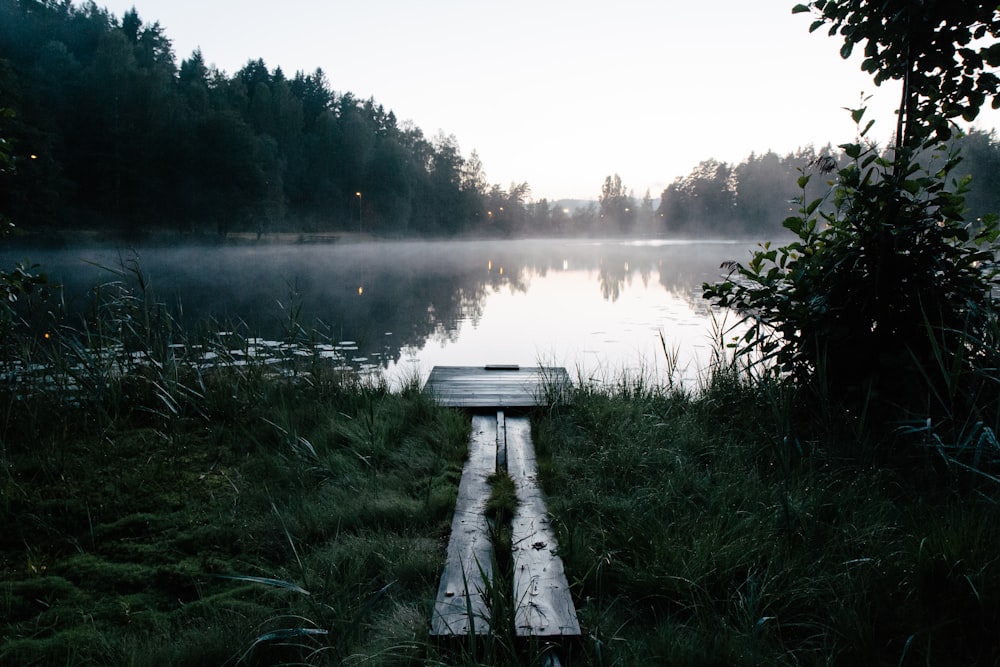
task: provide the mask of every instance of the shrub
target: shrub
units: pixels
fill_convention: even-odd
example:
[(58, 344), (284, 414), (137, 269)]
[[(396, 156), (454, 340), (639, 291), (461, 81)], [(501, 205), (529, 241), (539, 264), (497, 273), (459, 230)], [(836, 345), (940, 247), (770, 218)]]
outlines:
[[(874, 74), (876, 83), (895, 78), (903, 82), (896, 137), (892, 149), (884, 152), (866, 138), (874, 121), (862, 126), (864, 107), (850, 112), (859, 129), (857, 140), (840, 146), (851, 161), (839, 170), (832, 157), (821, 158), (800, 173), (798, 212), (783, 223), (796, 237), (790, 244), (775, 248), (763, 243), (746, 264), (734, 263), (726, 280), (705, 286), (705, 296), (719, 305), (737, 308), (750, 326), (736, 347), (739, 355), (759, 354), (772, 371), (787, 377), (820, 405), (843, 408), (871, 424), (892, 426), (914, 418), (983, 419), (983, 413), (995, 414), (996, 318), (996, 243), (1000, 230), (995, 217), (969, 222), (963, 220), (969, 181), (951, 178), (960, 156), (945, 147), (955, 117), (973, 120), (988, 96), (995, 96), (1000, 79), (985, 70), (1000, 60), (997, 46), (971, 47), (972, 40), (998, 34), (997, 12), (967, 1), (928, 13), (923, 6), (892, 0), (892, 11), (846, 2), (818, 0), (792, 10), (817, 14), (812, 30), (828, 23), (845, 37), (844, 58), (861, 42), (866, 42), (863, 69)], [(826, 195), (809, 199), (809, 187), (816, 174), (836, 174)]]

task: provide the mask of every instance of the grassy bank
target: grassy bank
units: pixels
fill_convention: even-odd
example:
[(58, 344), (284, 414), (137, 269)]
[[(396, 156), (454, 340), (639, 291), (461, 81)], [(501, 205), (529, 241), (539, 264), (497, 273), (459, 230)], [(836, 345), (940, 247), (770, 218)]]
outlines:
[[(0, 506), (0, 665), (515, 664), (530, 663), (536, 647), (516, 647), (502, 630), (472, 651), (431, 643), (428, 628), (469, 429), (468, 416), (430, 403), (415, 384), (394, 391), (306, 358), (279, 367), (244, 357), (223, 359), (233, 340), (181, 341), (169, 319), (139, 303), (121, 302), (102, 330), (64, 337), (58, 344), (8, 346), (2, 394)], [(564, 648), (564, 663), (585, 665), (999, 664), (1000, 544), (996, 482), (924, 456), (892, 466), (862, 465), (864, 447), (832, 428), (792, 437), (784, 391), (723, 370), (696, 395), (628, 379), (611, 388), (577, 387), (570, 402), (536, 412), (532, 422), (543, 478), (584, 635)], [(209, 370), (183, 357), (191, 348), (211, 349), (221, 362)], [(62, 370), (58, 376), (25, 374), (26, 362), (45, 360)]]
[(998, 484), (954, 467), (944, 469), (930, 456), (896, 466), (865, 466), (843, 452), (864, 449), (827, 436), (806, 440), (788, 438), (778, 390), (749, 384), (736, 373), (719, 373), (697, 399), (625, 382), (612, 393), (579, 389), (571, 406), (538, 419), (536, 440), (547, 461), (543, 477), (560, 530), (560, 544), (587, 637), (581, 652), (584, 664), (750, 665), (1000, 665), (1000, 524), (997, 520)]
[(319, 651), (309, 661), (332, 665), (350, 656), (402, 651), (425, 642), (426, 602), (435, 590), (469, 426), (461, 415), (437, 409), (412, 389), (391, 396), (384, 387), (365, 385), (337, 376), (310, 376), (294, 383), (276, 377), (247, 383), (233, 369), (205, 379), (198, 410), (164, 415), (161, 395), (131, 396), (127, 412), (108, 420), (91, 419), (92, 409), (46, 411), (20, 419), (23, 405), (7, 403), (12, 423), (5, 436), (0, 573), (0, 664), (174, 664), (178, 665), (269, 664)]

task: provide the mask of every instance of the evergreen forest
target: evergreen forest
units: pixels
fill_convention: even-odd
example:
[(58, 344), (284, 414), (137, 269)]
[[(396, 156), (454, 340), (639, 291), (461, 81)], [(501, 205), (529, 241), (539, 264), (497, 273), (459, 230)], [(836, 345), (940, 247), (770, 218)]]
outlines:
[(157, 230), (227, 234), (231, 232), (362, 230), (380, 234), (449, 235), (489, 225), (506, 234), (522, 223), (529, 192), (527, 184), (488, 187), (476, 154), (464, 159), (453, 136), (428, 137), (374, 101), (335, 91), (321, 69), (289, 75), (254, 58), (232, 76), (207, 65), (200, 50), (177, 62), (170, 39), (158, 23), (144, 22), (134, 8), (119, 19), (91, 1), (77, 6), (66, 0), (1, 0), (0, 5), (0, 104), (4, 108), (0, 132), (15, 160), (0, 182), (6, 215), (23, 227), (108, 229), (136, 238)]
[[(709, 158), (673, 181), (654, 202), (648, 190), (640, 199), (616, 174), (606, 178), (593, 202), (570, 204), (533, 198), (529, 183), (490, 184), (476, 151), (464, 157), (456, 137), (441, 131), (432, 138), (376, 101), (336, 90), (321, 69), (291, 74), (252, 57), (233, 75), (208, 65), (200, 49), (179, 60), (161, 24), (144, 20), (134, 8), (119, 18), (92, 2), (75, 4), (67, 0), (0, 0), (0, 144), (6, 157), (0, 176), (2, 214), (22, 230), (51, 236), (86, 230), (136, 240), (161, 232), (202, 236), (288, 232), (315, 234), (358, 232), (384, 237), (483, 235), (500, 237), (633, 234), (682, 237), (770, 238), (786, 234), (781, 222), (793, 211), (799, 175), (821, 160), (849, 161), (840, 149), (805, 147), (782, 156), (772, 151), (751, 155), (736, 165)], [(953, 175), (972, 178), (967, 217), (972, 220), (994, 210), (1000, 191), (1000, 145), (993, 133), (974, 131), (952, 139), (960, 144), (964, 162)], [(832, 189), (817, 180), (817, 197)]]

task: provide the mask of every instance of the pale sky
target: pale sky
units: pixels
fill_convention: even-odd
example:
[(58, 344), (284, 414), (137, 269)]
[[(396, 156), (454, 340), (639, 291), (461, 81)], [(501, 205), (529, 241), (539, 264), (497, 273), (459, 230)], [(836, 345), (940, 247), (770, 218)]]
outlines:
[[(529, 182), (534, 199), (597, 199), (606, 176), (617, 173), (638, 198), (649, 189), (655, 204), (665, 186), (708, 157), (736, 164), (753, 152), (789, 152), (801, 146), (852, 141), (856, 131), (845, 108), (857, 106), (862, 93), (875, 95), (868, 112), (877, 121), (872, 134), (884, 143), (892, 133), (899, 86), (889, 83), (878, 89), (859, 68), (860, 59), (841, 60), (841, 41), (822, 30), (809, 34), (810, 15), (791, 15), (794, 0), (716, 0), (712, 2), (665, 0), (503, 0), (332, 0), (96, 0), (118, 17), (134, 5), (144, 23), (159, 22), (173, 43), (178, 64), (200, 46), (206, 62), (232, 75), (251, 59), (262, 58), (270, 70), (280, 66), (288, 77), (322, 67), (333, 90), (376, 100), (403, 121), (411, 121), (431, 139), (441, 131), (456, 138), (465, 158), (477, 150), (490, 183)], [(1000, 126), (1000, 113), (986, 111), (975, 123), (981, 130)]]

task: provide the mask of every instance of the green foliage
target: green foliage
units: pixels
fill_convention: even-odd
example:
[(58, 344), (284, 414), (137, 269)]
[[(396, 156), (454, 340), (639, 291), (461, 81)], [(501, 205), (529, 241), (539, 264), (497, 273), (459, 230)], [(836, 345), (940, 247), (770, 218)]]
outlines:
[[(901, 169), (907, 178), (898, 187), (889, 173), (900, 165), (881, 156), (875, 148), (858, 143), (843, 146), (852, 161), (837, 172), (838, 184), (828, 195), (837, 205), (832, 213), (817, 213), (825, 198), (810, 198), (809, 184), (815, 174), (802, 171), (798, 212), (783, 223), (798, 238), (782, 248), (764, 244), (746, 264), (736, 264), (728, 280), (706, 287), (705, 297), (744, 313), (750, 326), (740, 343), (740, 354), (758, 353), (800, 384), (856, 407), (872, 397), (910, 411), (925, 409), (930, 388), (921, 370), (933, 367), (937, 349), (954, 356), (973, 340), (985, 341), (994, 319), (991, 290), (995, 275), (992, 243), (999, 232), (994, 218), (977, 225), (962, 222), (964, 182), (946, 188), (947, 178), (959, 161), (953, 153), (931, 173), (914, 164)], [(974, 353), (965, 357), (969, 364), (975, 363)]]
[[(782, 223), (797, 239), (784, 247), (761, 246), (746, 264), (735, 264), (728, 279), (705, 287), (705, 297), (742, 312), (749, 327), (737, 345), (739, 355), (758, 354), (818, 399), (849, 409), (863, 423), (867, 415), (881, 428), (894, 425), (892, 420), (926, 417), (958, 419), (957, 429), (969, 415), (993, 425), (997, 415), (992, 381), (996, 325), (995, 303), (997, 218), (992, 215), (971, 223), (964, 220), (968, 179), (955, 179), (959, 154), (933, 139), (949, 139), (948, 121), (957, 107), (970, 119), (982, 104), (981, 96), (995, 92), (989, 73), (980, 71), (988, 61), (961, 54), (975, 79), (940, 64), (925, 52), (950, 40), (958, 47), (993, 30), (963, 3), (961, 11), (926, 24), (922, 7), (908, 3), (888, 20), (870, 6), (819, 1), (810, 5), (844, 34), (846, 54), (859, 41), (867, 40), (865, 69), (876, 73), (876, 80), (905, 77), (902, 120), (895, 150), (885, 154), (865, 140), (872, 123), (864, 123), (865, 108), (850, 111), (859, 128), (857, 141), (840, 146), (850, 162), (841, 167), (833, 159), (820, 159), (811, 166), (818, 173), (836, 172), (836, 184), (817, 197), (809, 187), (817, 174), (804, 169), (798, 179), (798, 211)], [(933, 95), (929, 90), (934, 80), (940, 81)]]
[(773, 382), (756, 383), (724, 366), (695, 397), (663, 390), (645, 393), (580, 387), (562, 410), (536, 418), (535, 443), (546, 458), (548, 504), (585, 636), (573, 664), (768, 665), (932, 664), (937, 665), (993, 664), (997, 658), (993, 625), (1000, 616), (1000, 590), (995, 550), (1000, 544), (1000, 529), (992, 519), (999, 488), (994, 482), (939, 487), (928, 474), (897, 476), (882, 468), (853, 466), (842, 459), (844, 433), (825, 432), (815, 440), (793, 443), (783, 437), (781, 385)]
[(848, 59), (859, 44), (864, 47), (863, 71), (871, 73), (877, 85), (889, 80), (903, 81), (903, 89), (898, 122), (897, 149), (919, 146), (928, 139), (946, 140), (952, 135), (951, 121), (960, 118), (972, 122), (988, 98), (993, 98), (993, 108), (1000, 108), (1000, 79), (989, 69), (1000, 66), (1000, 47), (995, 40), (1000, 34), (1000, 15), (995, 4), (970, 0), (914, 3), (910, 0), (884, 0), (878, 3), (866, 3), (859, 0), (815, 0), (794, 6), (793, 13), (813, 13), (816, 18), (809, 28), (811, 32), (829, 24), (829, 34), (843, 37), (841, 56)]

